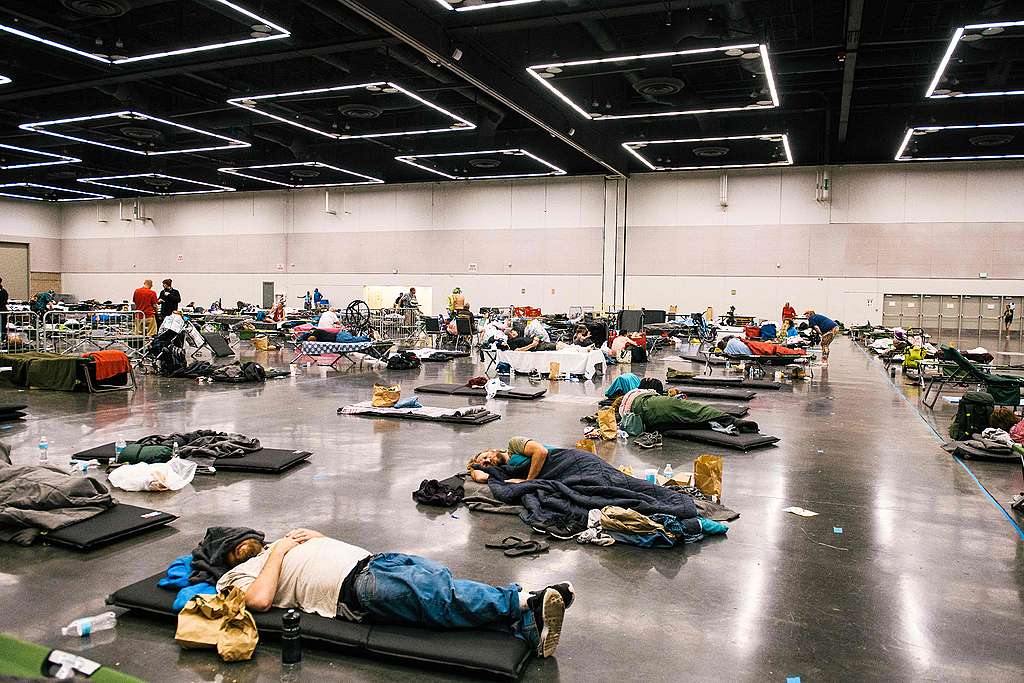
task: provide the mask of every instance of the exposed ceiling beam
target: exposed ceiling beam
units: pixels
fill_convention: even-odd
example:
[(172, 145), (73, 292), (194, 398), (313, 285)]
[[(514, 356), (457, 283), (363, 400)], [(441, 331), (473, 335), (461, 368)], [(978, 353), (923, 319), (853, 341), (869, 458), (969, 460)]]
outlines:
[(428, 59), (446, 68), (487, 95), (601, 166), (614, 177), (626, 177), (614, 155), (610, 160), (602, 150), (607, 146), (586, 121), (577, 121), (545, 99), (523, 80), (523, 74), (512, 74), (510, 69), (497, 60), (487, 57), (479, 45), (460, 52), (460, 58), (454, 57), (456, 48), (445, 33), (443, 26), (430, 16), (403, 3), (366, 0), (335, 0), (341, 4), (422, 54)]
[(848, 0), (845, 47), (845, 57), (841, 97), (839, 122), (837, 134), (839, 143), (844, 144), (847, 138), (857, 59), (860, 41), (861, 25), (864, 4), (863, 0)]

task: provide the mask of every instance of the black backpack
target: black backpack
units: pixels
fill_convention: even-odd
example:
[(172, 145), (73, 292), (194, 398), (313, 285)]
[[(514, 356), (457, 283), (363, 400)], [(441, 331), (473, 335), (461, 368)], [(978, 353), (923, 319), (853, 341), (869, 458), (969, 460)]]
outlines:
[(968, 440), (975, 434), (979, 434), (990, 426), (990, 421), (994, 408), (994, 400), (991, 394), (984, 392), (970, 391), (965, 393), (959, 402), (957, 412), (950, 425), (948, 431), (951, 438), (958, 441)]
[(395, 370), (415, 369), (421, 367), (421, 362), (419, 358), (415, 353), (409, 352), (401, 352), (393, 355), (388, 358), (387, 365), (388, 369)]
[(171, 344), (164, 348), (159, 357), (159, 374), (166, 376), (174, 376), (188, 365), (184, 348)]

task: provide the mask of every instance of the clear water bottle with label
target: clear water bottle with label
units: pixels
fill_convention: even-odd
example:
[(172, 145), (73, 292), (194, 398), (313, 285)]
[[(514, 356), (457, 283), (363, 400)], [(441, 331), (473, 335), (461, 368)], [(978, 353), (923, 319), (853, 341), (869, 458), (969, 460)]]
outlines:
[(40, 440), (38, 445), (39, 453), (39, 465), (46, 465), (49, 463), (48, 452), (49, 445), (47, 437), (43, 435)]
[(674, 472), (672, 465), (669, 463), (664, 466), (664, 477), (667, 479), (672, 479)]
[(87, 636), (93, 633), (105, 630), (112, 629), (116, 626), (116, 616), (114, 612), (110, 611), (98, 615), (79, 619), (73, 621), (68, 625), (61, 628), (62, 635), (67, 636)]
[(114, 462), (120, 462), (122, 454), (126, 447), (126, 442), (124, 438), (123, 434), (118, 434), (117, 439), (115, 443), (115, 455)]
[(179, 443), (176, 441), (173, 442), (172, 451), (172, 458), (178, 458), (179, 456)]

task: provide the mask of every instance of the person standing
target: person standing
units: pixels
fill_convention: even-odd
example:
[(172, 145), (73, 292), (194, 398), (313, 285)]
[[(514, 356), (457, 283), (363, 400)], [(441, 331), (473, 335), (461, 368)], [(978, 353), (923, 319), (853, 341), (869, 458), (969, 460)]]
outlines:
[[(1011, 332), (1011, 328), (1014, 320), (1015, 312), (1015, 302), (1011, 302), (1006, 304), (1003, 314), (1004, 330), (1007, 335)], [(4, 301), (6, 301), (6, 295), (3, 294)]]
[(321, 304), (323, 298), (321, 293), (318, 288), (315, 288), (313, 292), (313, 303), (315, 308), (319, 308)]
[(782, 321), (791, 320), (796, 319), (796, 312), (788, 300), (782, 308)]
[(163, 288), (159, 295), (160, 311), (159, 316), (156, 322), (158, 326), (164, 321), (162, 320), (177, 310), (181, 304), (182, 298), (179, 291), (172, 287), (172, 279), (168, 278), (162, 281)]
[(157, 294), (152, 290), (153, 281), (147, 278), (141, 287), (135, 290), (133, 297), (133, 303), (137, 312), (135, 322), (136, 333), (148, 336), (155, 336), (157, 332), (155, 309), (158, 301)]
[(311, 292), (307, 291), (303, 299), (304, 305), (304, 310), (310, 310), (312, 303), (312, 297)]
[(8, 310), (9, 292), (3, 287), (2, 278), (0, 278), (0, 343), (6, 343), (7, 337), (7, 316), (2, 314)]
[(822, 366), (828, 366), (829, 347), (838, 332), (838, 324), (831, 319), (823, 315), (816, 313), (813, 309), (809, 309), (804, 314), (808, 321), (808, 325), (815, 330), (821, 335), (822, 359)]

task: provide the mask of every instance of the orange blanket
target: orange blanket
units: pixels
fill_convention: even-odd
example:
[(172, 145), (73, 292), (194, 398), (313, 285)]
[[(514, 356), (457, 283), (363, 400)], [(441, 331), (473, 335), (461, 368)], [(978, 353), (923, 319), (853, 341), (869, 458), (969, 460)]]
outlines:
[(96, 364), (95, 373), (95, 377), (97, 381), (103, 381), (119, 374), (130, 372), (131, 366), (130, 361), (124, 352), (117, 350), (103, 350), (83, 354), (83, 357), (93, 358)]
[(802, 349), (794, 349), (772, 343), (757, 341), (749, 339), (743, 341), (750, 349), (753, 354), (758, 356), (767, 355), (782, 355), (805, 356), (807, 352)]

